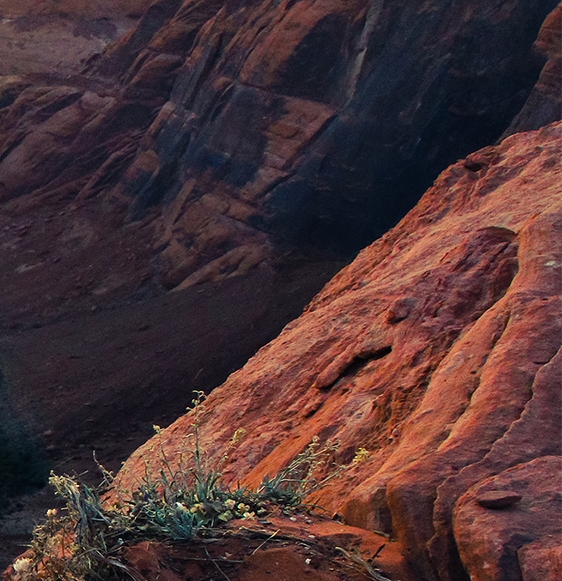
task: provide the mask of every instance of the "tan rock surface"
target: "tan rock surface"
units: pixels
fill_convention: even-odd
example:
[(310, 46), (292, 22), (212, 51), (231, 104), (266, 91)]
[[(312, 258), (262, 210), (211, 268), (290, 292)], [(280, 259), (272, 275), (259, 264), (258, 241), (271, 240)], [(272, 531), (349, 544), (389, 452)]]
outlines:
[[(209, 397), (200, 421), (204, 448), (217, 455), (238, 426), (247, 430), (247, 437), (228, 461), (227, 476), (253, 485), (282, 467), (309, 443), (313, 435), (341, 442), (336, 461), (349, 464), (360, 446), (370, 451), (368, 461), (351, 465), (340, 479), (325, 487), (317, 499), (330, 511), (342, 513), (347, 523), (373, 530), (383, 529), (399, 537), (406, 556), (425, 579), (462, 579), (452, 533), (451, 516), (457, 499), (472, 486), (519, 463), (560, 452), (559, 371), (555, 371), (562, 333), (559, 298), (561, 282), (562, 172), (561, 168), (562, 124), (555, 124), (536, 132), (514, 135), (498, 146), (483, 149), (445, 171), (412, 212), (395, 228), (364, 251), (326, 286), (304, 313)], [(193, 419), (189, 414), (175, 422), (158, 441), (150, 441), (130, 457), (120, 473), (120, 485), (133, 488), (146, 469), (158, 470), (160, 444), (169, 458), (179, 458)], [(470, 542), (462, 550), (470, 553)]]

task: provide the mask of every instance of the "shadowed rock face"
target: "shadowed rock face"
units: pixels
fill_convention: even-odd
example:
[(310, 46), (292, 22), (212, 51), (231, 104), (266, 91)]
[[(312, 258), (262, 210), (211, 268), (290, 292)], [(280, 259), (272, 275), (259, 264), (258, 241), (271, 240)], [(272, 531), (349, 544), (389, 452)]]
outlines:
[[(351, 464), (342, 477), (323, 488), (316, 500), (327, 509), (341, 513), (348, 524), (391, 533), (401, 542), (404, 554), (424, 579), (456, 581), (466, 578), (465, 566), (475, 580), (534, 579), (530, 560), (535, 549), (553, 550), (550, 534), (561, 533), (559, 513), (553, 513), (547, 534), (537, 522), (544, 490), (553, 505), (546, 512), (558, 510), (549, 479), (533, 488), (531, 480), (547, 474), (553, 461), (537, 459), (561, 455), (560, 345), (562, 336), (560, 300), (562, 206), (560, 197), (562, 124), (554, 124), (534, 133), (516, 134), (498, 146), (483, 149), (445, 170), (415, 208), (396, 227), (364, 251), (329, 283), (300, 317), (211, 394), (200, 417), (202, 442), (211, 455), (219, 455), (236, 428), (244, 427), (248, 436), (229, 458), (225, 474), (254, 486), (267, 474), (275, 474), (316, 436), (341, 442), (335, 461), (349, 464), (360, 446), (370, 451), (367, 461)], [(180, 458), (185, 435), (192, 429), (193, 417), (186, 415), (131, 456), (120, 473), (119, 484), (133, 489), (147, 466), (157, 474), (162, 449), (167, 458)], [(510, 491), (523, 499), (501, 510), (497, 519), (477, 502), (481, 492)], [(527, 518), (536, 523), (522, 536), (514, 533), (526, 527)], [(527, 571), (523, 577), (513, 576), (515, 571)]]
[[(151, 39), (133, 67), (122, 72), (133, 84), (142, 80), (144, 67), (155, 67), (164, 54), (186, 54), (168, 103), (153, 126), (154, 136), (130, 167), (133, 179), (122, 180), (116, 191), (132, 198), (131, 215), (140, 216), (146, 207), (161, 201), (181, 203), (182, 214), (199, 213), (199, 220), (176, 218), (167, 233), (159, 263), (172, 285), (213, 257), (224, 256), (224, 250), (205, 244), (207, 258), (194, 248), (204, 236), (202, 223), (219, 221), (233, 239), (239, 238), (240, 223), (245, 224), (251, 249), (264, 246), (261, 231), (296, 242), (353, 253), (394, 224), (430, 184), (439, 171), (459, 157), (495, 140), (520, 108), (543, 63), (529, 49), (546, 14), (556, 3), (537, 9), (536, 3), (489, 4), (436, 2), (420, 8), (408, 2), (305, 1), (242, 3), (184, 2), (174, 18)], [(138, 42), (135, 37), (112, 52), (98, 70), (114, 70), (116, 60)], [(161, 4), (170, 12), (174, 1)]]
[[(439, 172), (455, 159), (496, 140), (523, 106), (545, 62), (532, 48), (540, 26), (557, 1), (461, 2), (435, 1), (419, 6), (410, 2), (317, 0), (254, 2), (203, 0), (159, 0), (151, 5), (135, 30), (107, 49), (101, 60), (89, 64), (90, 76), (75, 82), (73, 87), (26, 87), (26, 81), (12, 79), (3, 90), (5, 104), (0, 137), (0, 200), (12, 200), (33, 191), (64, 192), (78, 201), (101, 195), (113, 212), (135, 222), (157, 207), (160, 212), (152, 265), (156, 278), (167, 288), (182, 288), (206, 280), (244, 272), (272, 256), (272, 243), (280, 242), (350, 255), (392, 226), (415, 202)], [(117, 77), (123, 85), (116, 89), (103, 80)]]
[(560, 33), (562, 26), (562, 5), (558, 5), (549, 15), (541, 28), (535, 47), (536, 51), (549, 57), (534, 88), (521, 111), (516, 117), (504, 135), (507, 136), (517, 132), (537, 129), (562, 117), (562, 76), (560, 72), (562, 68), (562, 41)]

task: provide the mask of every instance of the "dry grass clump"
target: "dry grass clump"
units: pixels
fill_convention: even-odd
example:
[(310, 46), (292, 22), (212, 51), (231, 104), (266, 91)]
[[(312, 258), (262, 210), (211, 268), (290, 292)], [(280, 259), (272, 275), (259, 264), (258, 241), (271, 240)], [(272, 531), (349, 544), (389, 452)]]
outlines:
[[(232, 489), (223, 484), (220, 469), (228, 451), (244, 437), (243, 430), (236, 430), (222, 459), (211, 467), (199, 442), (198, 413), (205, 395), (198, 392), (194, 404), (193, 445), (187, 449), (187, 457), (173, 470), (161, 445), (160, 454), (162, 469), (155, 479), (146, 474), (144, 482), (132, 496), (111, 505), (103, 501), (103, 496), (113, 485), (113, 475), (98, 464), (104, 478), (98, 487), (88, 486), (75, 477), (51, 474), (50, 482), (66, 505), (61, 511), (48, 510), (46, 521), (35, 529), (30, 551), (12, 565), (15, 576), (19, 581), (83, 581), (123, 579), (124, 575), (135, 580), (135, 574), (122, 559), (126, 547), (147, 540), (173, 542), (193, 540), (197, 535), (212, 536), (213, 531), (234, 519), (250, 519), (268, 514), (274, 506), (289, 511), (305, 506), (305, 498), (344, 469), (330, 461), (338, 445), (329, 442), (321, 446), (318, 437), (284, 469), (272, 478), (266, 478), (257, 491), (241, 487)], [(328, 476), (317, 480), (315, 475), (330, 462), (333, 468)], [(158, 435), (161, 428), (154, 426)]]

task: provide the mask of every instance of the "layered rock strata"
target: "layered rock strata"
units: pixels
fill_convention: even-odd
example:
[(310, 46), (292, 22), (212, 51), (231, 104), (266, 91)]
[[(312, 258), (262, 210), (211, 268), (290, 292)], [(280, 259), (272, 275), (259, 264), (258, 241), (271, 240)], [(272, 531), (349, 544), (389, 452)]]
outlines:
[[(311, 0), (255, 3), (159, 0), (149, 6), (135, 29), (87, 64), (87, 74), (0, 77), (0, 320), (4, 378), (16, 410), (37, 433), (49, 433), (43, 444), (57, 454), (75, 438), (77, 445), (116, 449), (116, 440), (99, 442), (100, 426), (122, 419), (127, 404), (94, 405), (104, 390), (117, 399), (133, 391), (150, 411), (160, 401), (154, 422), (182, 412), (192, 389), (210, 390), (282, 327), (359, 247), (387, 229), (410, 207), (439, 170), (456, 157), (494, 139), (509, 125), (537, 79), (545, 60), (533, 52), (532, 43), (553, 2), (450, 3), (439, 0), (419, 8), (408, 2)], [(113, 15), (137, 16), (143, 2), (99, 2), (86, 3), (48, 2), (0, 3), (5, 18), (37, 17), (103, 18), (111, 6)], [(238, 293), (231, 326), (242, 335), (233, 349), (221, 316), (192, 317), (187, 309), (205, 313), (231, 292)], [(141, 411), (139, 422), (126, 413), (126, 433), (152, 425)], [(158, 399), (159, 385), (178, 395), (174, 410)], [(210, 336), (217, 350), (211, 366), (201, 360)], [(165, 317), (194, 322), (174, 328), (173, 337)], [(77, 435), (74, 427), (87, 419), (90, 436)], [(177, 355), (181, 345), (191, 345), (189, 355)], [(181, 291), (174, 299), (162, 299), (168, 290)], [(123, 452), (108, 453), (107, 462)], [(195, 324), (206, 334), (200, 340)]]
[(137, 221), (159, 208), (152, 266), (156, 278), (167, 290), (245, 272), (277, 254), (271, 245), (280, 242), (350, 255), (395, 224), (447, 165), (498, 138), (523, 106), (545, 62), (531, 49), (541, 25), (556, 1), (479, 2), (451, 3), (438, 0), (418, 6), (409, 2), (316, 0), (249, 3), (209, 0), (157, 0), (148, 8), (135, 30), (107, 49), (101, 59), (88, 63), (89, 76), (75, 79), (53, 78), (49, 87), (28, 86), (30, 81), (13, 79), (1, 91), (4, 106), (0, 128), (0, 200), (13, 200), (31, 192), (72, 197), (77, 204), (98, 196), (122, 219)]
[[(40, 436), (53, 462), (69, 462), (81, 472), (96, 447), (102, 460), (115, 465), (145, 438), (153, 422), (166, 423), (183, 411), (193, 388), (212, 389), (291, 318), (343, 261), (395, 223), (446, 164), (499, 137), (525, 102), (547, 58), (533, 52), (532, 44), (554, 1), (432, 2), (311, 0), (267, 2), (157, 0), (150, 5), (134, 30), (86, 63), (81, 75), (79, 59), (98, 51), (122, 29), (105, 21), (109, 7), (120, 18), (138, 18), (142, 2), (0, 1), (4, 27), (19, 31), (28, 50), (53, 18), (64, 18), (72, 37), (93, 43), (83, 55), (57, 46), (39, 50), (41, 73), (0, 77), (0, 352), (9, 412)], [(350, 373), (363, 359), (350, 352), (319, 378), (321, 395), (351, 360)], [(512, 272), (490, 260), (507, 278), (474, 308), (484, 309), (500, 295)], [(365, 342), (366, 359), (384, 361), (390, 345)], [(510, 233), (495, 230), (481, 235), (493, 249)], [(403, 385), (407, 411), (415, 404), (405, 394), (420, 379), (413, 376)], [(21, 58), (12, 73), (30, 72), (31, 59)], [(409, 299), (396, 305), (397, 321), (409, 308)], [(477, 175), (479, 161), (468, 163)], [(444, 344), (455, 339), (456, 327)]]

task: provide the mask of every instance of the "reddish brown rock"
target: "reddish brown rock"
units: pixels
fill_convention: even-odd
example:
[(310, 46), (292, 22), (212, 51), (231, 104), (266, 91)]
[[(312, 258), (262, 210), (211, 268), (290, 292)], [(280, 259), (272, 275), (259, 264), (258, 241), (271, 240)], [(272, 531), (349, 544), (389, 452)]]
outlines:
[[(508, 126), (530, 92), (544, 63), (530, 48), (543, 21), (556, 2), (547, 0), (538, 6), (519, 1), (507, 5), (497, 0), (482, 10), (478, 0), (460, 5), (437, 0), (419, 9), (408, 2), (313, 0), (255, 3), (182, 0), (158, 0), (150, 5), (134, 30), (106, 49), (102, 59), (89, 63), (87, 77), (50, 79), (56, 90), (98, 93), (96, 122), (59, 99), (50, 104), (25, 94), (29, 111), (41, 111), (39, 124), (35, 115), (22, 115), (20, 102), (5, 113), (11, 122), (0, 125), (4, 156), (0, 161), (0, 181), (7, 199), (38, 189), (45, 194), (60, 193), (80, 199), (102, 195), (102, 203), (115, 209), (115, 220), (153, 218), (154, 207), (160, 209), (151, 272), (166, 288), (185, 287), (206, 279), (241, 274), (264, 260), (272, 261), (271, 243), (350, 255), (385, 231), (405, 213), (444, 167), (477, 148), (494, 141)], [(60, 138), (51, 137), (50, 128), (68, 115), (84, 126)], [(115, 102), (112, 111), (105, 107), (109, 84)], [(86, 155), (84, 147), (94, 145), (94, 155)], [(6, 98), (12, 103), (14, 86)]]
[[(230, 521), (227, 530), (215, 529), (213, 539), (196, 537), (187, 543), (169, 543), (143, 542), (125, 548), (119, 555), (130, 576), (141, 581), (185, 581), (215, 579), (219, 569), (222, 577), (231, 581), (363, 581), (367, 574), (365, 567), (350, 558), (358, 556), (379, 575), (379, 579), (400, 579), (404, 581), (420, 581), (401, 556), (397, 544), (374, 533), (334, 522), (315, 514), (295, 514), (290, 520), (286, 515), (270, 514), (267, 519)], [(3, 581), (22, 581), (10, 566), (2, 577)]]
[[(14, 402), (8, 415), (24, 418), (30, 429), (51, 435), (46, 443), (58, 461), (86, 462), (90, 445), (105, 449), (109, 461), (116, 463), (145, 436), (154, 420), (182, 412), (193, 388), (211, 389), (292, 318), (337, 265), (398, 221), (445, 165), (498, 137), (521, 108), (545, 61), (530, 48), (555, 0), (533, 3), (525, 0), (453, 3), (437, 0), (428, 3), (321, 0), (266, 2), (158, 0), (145, 12), (136, 28), (86, 64), (87, 73), (78, 75), (80, 55), (58, 43), (49, 51), (26, 44), (40, 57), (40, 73), (0, 80), (0, 305), (1, 345), (5, 382)], [(500, 300), (516, 271), (517, 217), (499, 223), (471, 221), (447, 258), (460, 266), (451, 272), (446, 261), (423, 279), (418, 261), (411, 276), (432, 299), (427, 306), (415, 294), (391, 285), (375, 309), (367, 299), (362, 308), (374, 315), (364, 334), (362, 321), (345, 332), (346, 318), (340, 311), (309, 346), (320, 358), (313, 374), (299, 370), (306, 385), (314, 385), (310, 401), (295, 400), (292, 413), (306, 413), (313, 425), (331, 411), (326, 401), (343, 377), (366, 387), (375, 371), (394, 368), (397, 357), (411, 363), (394, 378), (400, 388), (396, 393), (380, 379), (358, 409), (349, 403), (348, 441), (340, 456), (349, 461), (360, 439), (384, 462), (399, 441), (404, 420), (416, 408), (444, 353), (479, 316)], [(106, 45), (122, 28), (97, 21), (109, 3), (54, 2), (20, 3), (23, 12), (17, 33), (40, 36), (36, 27), (69, 11), (72, 37)], [(470, 157), (453, 171), (478, 184), (482, 197), (525, 169), (503, 165), (502, 152), (492, 148)], [(503, 310), (485, 324), (489, 335), (478, 355), (483, 362), (508, 316)], [(391, 528), (384, 485), (373, 494), (381, 500), (379, 511), (365, 511), (366, 519)], [(291, 418), (261, 434), (264, 453), (277, 442), (276, 429), (291, 430)], [(83, 7), (98, 28), (72, 20)], [(287, 457), (302, 446), (313, 428), (286, 448)], [(394, 239), (392, 234), (378, 246), (383, 263)], [(465, 397), (477, 383), (466, 369)], [(548, 358), (550, 343), (532, 357)], [(111, 3), (121, 15), (129, 3)], [(538, 156), (546, 169), (557, 160)], [(338, 487), (331, 498), (327, 503), (338, 507)], [(250, 450), (248, 466), (261, 455)], [(418, 341), (399, 347), (410, 334)], [(36, 62), (22, 56), (18, 67)], [(428, 439), (443, 437), (438, 428)], [(367, 476), (358, 466), (357, 481)], [(351, 300), (341, 308), (354, 312)], [(56, 70), (61, 52), (67, 59)], [(522, 402), (515, 397), (510, 413)]]
[(485, 492), (479, 495), (476, 500), (480, 506), (490, 509), (502, 509), (514, 505), (522, 499), (521, 495), (516, 492), (506, 490), (508, 491), (493, 491)]
[[(528, 462), (524, 462), (497, 475), (486, 479), (471, 489), (459, 499), (454, 511), (454, 533), (463, 563), (473, 581), (512, 581), (519, 579), (526, 581), (541, 579), (546, 581), (558, 579), (561, 571), (560, 555), (562, 534), (562, 496), (560, 486), (562, 471), (562, 458), (558, 456), (545, 456)], [(522, 497), (521, 502), (501, 511), (487, 509), (480, 506), (479, 497), (488, 491), (500, 489), (517, 490)]]
[(518, 550), (518, 557), (524, 581), (557, 581), (562, 576), (562, 535), (558, 534), (548, 538), (546, 543), (539, 541), (528, 543)]
[[(349, 524), (396, 534), (407, 557), (425, 579), (462, 579), (465, 574), (457, 558), (451, 520), (457, 499), (476, 484), (519, 464), (561, 453), (560, 350), (561, 184), (562, 124), (556, 124), (534, 133), (515, 135), (496, 147), (483, 150), (446, 170), (411, 213), (398, 226), (361, 253), (355, 261), (332, 280), (304, 313), (210, 396), (201, 419), (201, 433), (208, 453), (218, 455), (236, 428), (245, 427), (248, 437), (228, 461), (227, 476), (254, 485), (266, 474), (273, 474), (305, 447), (314, 435), (341, 442), (336, 461), (349, 464), (359, 446), (369, 450), (368, 461), (351, 465), (340, 479), (321, 490), (318, 500), (326, 509), (342, 513)], [(120, 474), (120, 485), (133, 488), (147, 465), (155, 471), (159, 462), (151, 441), (130, 457)], [(193, 419), (186, 415), (164, 432), (162, 442), (168, 458), (178, 457)], [(518, 510), (518, 504), (503, 510)]]

